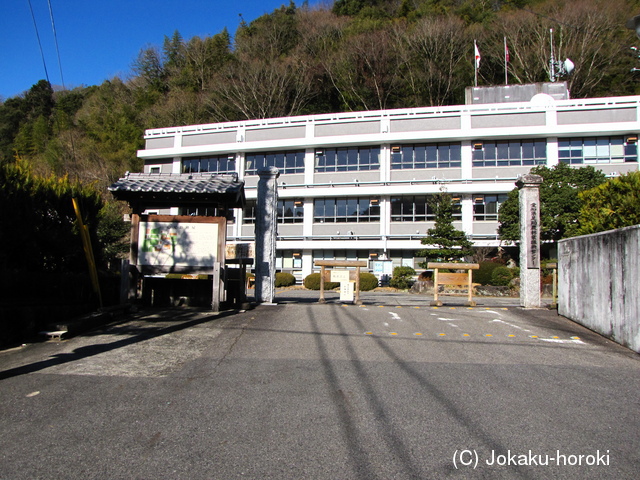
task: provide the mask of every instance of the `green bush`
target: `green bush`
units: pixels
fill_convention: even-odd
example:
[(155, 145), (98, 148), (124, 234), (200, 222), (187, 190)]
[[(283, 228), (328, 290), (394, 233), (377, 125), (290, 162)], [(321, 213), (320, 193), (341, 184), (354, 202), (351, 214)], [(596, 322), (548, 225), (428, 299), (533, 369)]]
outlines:
[[(304, 287), (310, 290), (320, 290), (320, 273), (312, 273), (305, 278), (303, 283)], [(339, 287), (339, 283), (335, 282), (325, 282), (325, 290), (331, 290)]]
[(389, 283), (391, 287), (399, 289), (407, 289), (411, 287), (413, 283), (412, 277), (416, 274), (415, 270), (411, 267), (399, 266), (394, 268), (392, 277)]
[(277, 287), (285, 287), (295, 285), (296, 281), (295, 276), (289, 273), (283, 272), (276, 272), (275, 285)]
[(378, 278), (373, 274), (364, 272), (360, 274), (360, 291), (369, 291), (375, 289), (378, 285)]
[[(368, 291), (372, 290), (378, 286), (378, 280), (376, 276), (370, 273), (360, 273), (360, 291)], [(307, 276), (304, 280), (304, 287), (310, 290), (320, 290), (320, 273), (314, 273)], [(341, 285), (336, 282), (327, 282), (325, 284), (325, 290), (332, 290), (337, 288)]]
[(472, 270), (472, 281), (479, 284), (484, 285), (493, 285), (492, 280), (492, 275), (495, 269), (499, 267), (503, 267), (505, 266), (497, 262), (489, 261), (479, 262), (479, 270)]
[(513, 268), (509, 268), (505, 266), (500, 266), (494, 269), (491, 278), (491, 284), (497, 286), (508, 286), (511, 280), (515, 277), (519, 275), (519, 269)]

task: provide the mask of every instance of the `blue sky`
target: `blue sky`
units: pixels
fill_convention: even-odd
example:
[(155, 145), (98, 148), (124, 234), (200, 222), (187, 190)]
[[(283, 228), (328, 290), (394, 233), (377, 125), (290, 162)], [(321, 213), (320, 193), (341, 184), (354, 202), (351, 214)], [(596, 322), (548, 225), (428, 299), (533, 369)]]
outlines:
[[(240, 13), (247, 23), (283, 5), (289, 5), (289, 0), (87, 0), (30, 0), (35, 18), (50, 82), (54, 85), (62, 85), (49, 10), (49, 3), (52, 8), (65, 87), (70, 89), (78, 86), (99, 85), (105, 80), (118, 76), (125, 79), (131, 72), (131, 64), (141, 49), (153, 45), (161, 46), (165, 36), (171, 36), (177, 29), (186, 40), (194, 36), (214, 35), (226, 27), (233, 36), (240, 22)], [(24, 92), (41, 79), (47, 79), (28, 0), (2, 0), (0, 8), (0, 97), (6, 99)], [(296, 0), (298, 7), (303, 3)]]

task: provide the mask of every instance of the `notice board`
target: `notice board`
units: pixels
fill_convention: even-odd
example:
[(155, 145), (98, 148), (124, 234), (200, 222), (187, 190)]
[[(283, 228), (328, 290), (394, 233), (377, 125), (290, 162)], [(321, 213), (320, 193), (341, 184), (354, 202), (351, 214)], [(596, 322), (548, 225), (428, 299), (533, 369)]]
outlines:
[(143, 270), (155, 273), (194, 272), (211, 273), (215, 262), (224, 262), (224, 249), (226, 234), (226, 219), (221, 217), (169, 216), (163, 215), (141, 216), (138, 232), (138, 246), (137, 265)]

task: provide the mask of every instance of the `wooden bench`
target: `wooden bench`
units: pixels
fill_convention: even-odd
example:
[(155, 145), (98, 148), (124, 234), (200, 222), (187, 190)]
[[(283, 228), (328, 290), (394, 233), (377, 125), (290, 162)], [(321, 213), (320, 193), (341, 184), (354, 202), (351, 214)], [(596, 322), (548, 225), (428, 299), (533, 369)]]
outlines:
[[(451, 263), (429, 262), (426, 268), (434, 269), (434, 299), (430, 305), (433, 306), (441, 306), (444, 304), (438, 298), (438, 285), (444, 285), (467, 286), (468, 300), (466, 305), (471, 306), (476, 306), (476, 303), (472, 299), (473, 286), (472, 281), (472, 270), (479, 269), (479, 264), (471, 263)], [(466, 270), (466, 273), (457, 273), (439, 272), (440, 269)]]

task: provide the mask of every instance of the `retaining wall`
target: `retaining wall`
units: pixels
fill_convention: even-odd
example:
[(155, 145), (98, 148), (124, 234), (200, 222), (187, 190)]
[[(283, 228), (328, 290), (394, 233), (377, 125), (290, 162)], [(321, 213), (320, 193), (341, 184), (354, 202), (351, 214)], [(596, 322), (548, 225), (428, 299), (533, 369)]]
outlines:
[(640, 274), (640, 225), (601, 233), (561, 240), (558, 245), (559, 268), (558, 273), (558, 313), (640, 353)]

